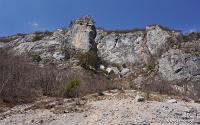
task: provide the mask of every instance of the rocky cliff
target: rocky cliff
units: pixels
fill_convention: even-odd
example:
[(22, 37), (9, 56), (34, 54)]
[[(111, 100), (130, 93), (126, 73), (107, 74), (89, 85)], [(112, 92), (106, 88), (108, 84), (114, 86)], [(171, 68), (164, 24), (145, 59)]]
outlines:
[(84, 17), (74, 21), (68, 29), (59, 29), (54, 32), (38, 32), (30, 34), (20, 34), (12, 36), (0, 38), (0, 47), (8, 49), (9, 51), (13, 51), (19, 55), (24, 55), (29, 58), (35, 57), (40, 58), (37, 63), (42, 66), (48, 64), (49, 62), (57, 64), (62, 67), (65, 67), (67, 62), (74, 59), (75, 53), (93, 51), (97, 53), (99, 57), (107, 63), (105, 64), (101, 64), (99, 70), (104, 70), (108, 72), (114, 71), (116, 78), (127, 82), (129, 87), (132, 86), (140, 87), (144, 84), (151, 84), (154, 82), (158, 82), (156, 78), (161, 79), (171, 85), (179, 91), (195, 95), (199, 94), (200, 86), (200, 37), (199, 33), (193, 33), (188, 35), (184, 35), (179, 32), (163, 28), (162, 26), (156, 25), (147, 26), (146, 29), (125, 31), (109, 31), (96, 28), (93, 20), (89, 17)]

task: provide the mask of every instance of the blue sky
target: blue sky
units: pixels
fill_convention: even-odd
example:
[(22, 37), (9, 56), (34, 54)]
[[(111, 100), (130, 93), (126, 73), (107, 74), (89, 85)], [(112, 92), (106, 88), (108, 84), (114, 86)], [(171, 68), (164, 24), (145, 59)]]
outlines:
[(51, 31), (63, 27), (67, 27), (70, 21), (85, 15), (91, 15), (94, 19), (97, 26), (102, 27), (108, 29), (129, 29), (137, 27), (142, 28), (147, 25), (154, 24), (159, 24), (173, 28), (185, 31), (200, 31), (200, 0), (0, 0), (0, 36), (4, 36), (19, 33), (27, 33), (35, 31), (49, 30)]

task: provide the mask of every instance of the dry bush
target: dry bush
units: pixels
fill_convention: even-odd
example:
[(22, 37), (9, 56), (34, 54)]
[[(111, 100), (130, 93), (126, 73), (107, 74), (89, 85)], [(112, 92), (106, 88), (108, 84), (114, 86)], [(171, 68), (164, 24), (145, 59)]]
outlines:
[(96, 73), (96, 74), (92, 71), (84, 70), (84, 69), (78, 73), (76, 73), (72, 75), (70, 75), (70, 79), (69, 77), (66, 81), (65, 80), (61, 87), (59, 91), (59, 96), (68, 98), (71, 97), (81, 97), (87, 95), (87, 94), (96, 93), (96, 92), (99, 93), (103, 91), (116, 88), (116, 86), (111, 80), (107, 79), (104, 75), (100, 73)]
[(159, 76), (155, 76), (150, 78), (144, 81), (146, 82), (143, 84), (142, 85), (142, 91), (144, 91), (148, 93), (153, 92), (158, 92), (160, 94), (175, 95), (175, 96), (179, 95), (179, 92), (173, 88), (171, 84), (165, 80), (161, 78)]
[(82, 84), (80, 86), (80, 91), (82, 95), (86, 95), (86, 94), (98, 92), (98, 93), (103, 91), (111, 89), (115, 89), (116, 87), (115, 83), (111, 80), (106, 77), (102, 74), (101, 73), (97, 73), (91, 72), (93, 71), (89, 72), (86, 71), (81, 74)]
[(73, 94), (69, 96), (59, 95), (59, 91), (63, 90), (63, 87), (70, 86), (70, 80), (72, 80), (73, 76), (77, 75), (80, 77), (79, 96), (81, 97), (87, 94), (104, 91), (108, 89), (114, 88), (114, 84), (103, 75), (99, 73), (95, 74), (94, 72), (87, 70), (82, 69), (82, 71), (75, 71), (75, 72), (70, 69), (65, 69), (61, 70), (53, 66), (47, 66), (43, 68), (37, 66), (32, 64), (33, 63), (28, 61), (22, 57), (13, 55), (8, 53), (4, 50), (0, 50), (0, 100), (3, 100), (4, 102), (17, 103), (21, 103), (30, 102), (40, 96), (46, 95), (47, 96), (51, 96), (74, 97), (78, 97)]
[(4, 50), (0, 50), (0, 99), (4, 101), (5, 102), (15, 102), (20, 103), (25, 102), (29, 102), (33, 101), (36, 97), (43, 95), (48, 95), (52, 96), (56, 95), (55, 92), (57, 91), (59, 84), (63, 79), (64, 81), (67, 77), (67, 73), (63, 71), (60, 71), (55, 68), (50, 67), (44, 68), (40, 68), (34, 65), (27, 61), (22, 57), (9, 54), (5, 51)]
[(144, 91), (153, 92), (157, 92), (161, 94), (173, 95), (177, 95), (176, 89), (175, 91), (172, 86), (170, 84), (163, 81), (161, 82), (157, 82), (150, 84), (144, 84), (143, 89)]
[(32, 98), (38, 95), (38, 72), (36, 68), (36, 67), (33, 66), (24, 61), (24, 59), (16, 56), (11, 56), (13, 55), (9, 54), (3, 50), (1, 50), (0, 55), (0, 96), (4, 101), (11, 102), (20, 102), (27, 101)]

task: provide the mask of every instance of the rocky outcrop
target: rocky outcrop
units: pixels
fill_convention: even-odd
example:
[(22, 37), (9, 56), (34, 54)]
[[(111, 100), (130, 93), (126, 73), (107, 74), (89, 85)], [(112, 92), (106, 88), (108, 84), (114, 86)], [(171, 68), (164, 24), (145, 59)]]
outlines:
[(71, 43), (75, 48), (80, 50), (86, 52), (90, 50), (96, 50), (95, 41), (96, 34), (96, 30), (93, 20), (89, 17), (84, 17), (79, 20), (76, 20), (71, 27), (68, 34), (69, 34), (70, 38), (69, 39)]
[(192, 77), (196, 77), (196, 76), (200, 75), (200, 57), (191, 55), (192, 54), (182, 52), (181, 50), (176, 50), (172, 49), (162, 55), (161, 59), (159, 59), (159, 72), (162, 74), (163, 78), (167, 79), (169, 81), (178, 80)]
[(161, 54), (161, 51), (163, 51), (169, 48), (168, 39), (170, 36), (168, 31), (162, 29), (162, 28), (157, 25), (153, 26), (149, 26), (146, 28), (147, 32), (147, 41), (146, 43), (152, 55), (156, 55), (156, 56)]
[(177, 84), (180, 86), (187, 87), (183, 90), (185, 91), (189, 91), (187, 92), (193, 95), (196, 96), (197, 96), (199, 92), (200, 74), (200, 58), (199, 56), (195, 56), (189, 53), (186, 53), (180, 50), (176, 50), (172, 49), (162, 55), (161, 59), (159, 59), (159, 72), (160, 72), (163, 79), (167, 79), (165, 80), (170, 82), (169, 83), (173, 84)]
[[(8, 43), (5, 43), (4, 48), (6, 48), (12, 51), (14, 50), (15, 53), (19, 55), (24, 55), (32, 58), (33, 55), (36, 55), (42, 59), (42, 62), (46, 62), (48, 60), (55, 60), (59, 59), (58, 61), (63, 60), (55, 55), (62, 55), (63, 58), (62, 47), (62, 43), (61, 39), (65, 38), (64, 37), (64, 31), (62, 30), (58, 30), (53, 33), (48, 32), (44, 33), (34, 33), (26, 35), (20, 36), (16, 36), (16, 38), (12, 40)], [(10, 48), (12, 49), (9, 49)]]
[(180, 86), (183, 81), (189, 83), (192, 92), (193, 88), (198, 88), (200, 81), (200, 36), (197, 32), (187, 36), (183, 35), (179, 32), (169, 30), (157, 25), (148, 26), (143, 30), (117, 31), (107, 31), (103, 29), (96, 29), (94, 22), (90, 17), (84, 17), (74, 21), (68, 29), (59, 29), (52, 33), (35, 33), (24, 35), (16, 35), (11, 37), (0, 39), (0, 48), (7, 48), (16, 52), (16, 54), (25, 55), (29, 57), (33, 55), (38, 55), (42, 59), (41, 63), (45, 64), (47, 62), (56, 61), (56, 63), (68, 63), (68, 61), (76, 51), (87, 52), (91, 50), (97, 52), (99, 57), (107, 63), (101, 65), (100, 69), (108, 72), (109, 73), (113, 71), (118, 77), (116, 77), (125, 79), (130, 76), (132, 78), (127, 82), (136, 81), (141, 83), (148, 77), (154, 77), (154, 74), (158, 74), (165, 80), (169, 82)]
[(69, 49), (73, 48), (84, 52), (91, 50), (95, 50), (96, 52), (96, 43), (95, 45), (96, 30), (94, 24), (94, 23), (90, 17), (84, 17), (74, 22), (73, 23), (69, 29), (59, 29), (54, 32), (50, 34), (44, 33), (35, 33), (22, 36), (17, 36), (13, 41), (12, 39), (9, 43), (5, 43), (7, 48), (13, 48), (10, 50), (15, 50), (16, 54), (23, 55), (29, 55), (27, 56), (37, 55), (41, 57), (42, 61), (44, 64), (48, 60), (62, 61), (66, 58), (65, 57), (70, 55)]
[(121, 34), (115, 33), (108, 34), (98, 41), (96, 42), (98, 43), (97, 46), (99, 54), (103, 59), (108, 61), (112, 63), (121, 64), (134, 64), (138, 65), (139, 64), (143, 64), (143, 59), (141, 53), (141, 48), (144, 41), (144, 35), (145, 35), (143, 31), (137, 31), (137, 32)]

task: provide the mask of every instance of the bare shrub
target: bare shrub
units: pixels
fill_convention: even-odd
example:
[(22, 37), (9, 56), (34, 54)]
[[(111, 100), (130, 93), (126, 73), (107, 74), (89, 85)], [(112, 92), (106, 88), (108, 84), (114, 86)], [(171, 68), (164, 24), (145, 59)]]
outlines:
[(99, 73), (89, 72), (86, 71), (84, 72), (80, 75), (82, 80), (82, 84), (80, 86), (80, 92), (82, 95), (86, 95), (86, 94), (98, 92), (98, 93), (103, 91), (116, 88), (116, 86), (114, 82), (109, 79), (106, 78), (103, 74)]
[(179, 95), (179, 92), (173, 88), (172, 84), (171, 84), (165, 80), (159, 77), (160, 76), (155, 76), (150, 78), (148, 78), (147, 81), (146, 79), (144, 84), (142, 84), (142, 91), (144, 91), (148, 93), (153, 92), (158, 92), (160, 94), (175, 95), (175, 96)]
[(38, 83), (37, 85), (38, 79), (37, 70), (35, 66), (29, 64), (23, 60), (24, 59), (16, 56), (13, 56), (2, 50), (1, 49), (0, 56), (0, 61), (1, 59), (0, 66), (0, 83), (1, 81), (0, 88), (0, 96), (4, 101), (11, 102), (20, 102), (27, 101), (32, 98), (38, 95)]
[[(5, 102), (16, 103), (21, 103), (30, 102), (40, 96), (44, 95), (49, 96), (72, 97), (81, 97), (87, 94), (104, 91), (115, 87), (113, 83), (109, 80), (102, 74), (96, 72), (96, 74), (92, 71), (83, 69), (80, 71), (73, 71), (65, 69), (62, 70), (57, 68), (56, 66), (45, 66), (44, 68), (38, 67), (30, 62), (19, 56), (15, 56), (6, 52), (5, 50), (0, 50), (0, 99)], [(65, 91), (65, 96), (58, 93), (63, 90), (63, 86)], [(79, 78), (75, 80), (74, 76), (79, 76)], [(71, 92), (71, 90), (79, 90), (76, 92)]]
[(178, 94), (176, 93), (176, 89), (175, 91), (172, 86), (170, 84), (163, 81), (162, 82), (158, 82), (160, 83), (156, 82), (151, 84), (144, 84), (143, 89), (144, 91), (151, 92), (157, 92), (161, 94), (174, 95)]
[(65, 82), (64, 80), (63, 83), (61, 86), (61, 87), (58, 92), (59, 93), (58, 96), (70, 98), (78, 98), (84, 96), (88, 94), (94, 93), (98, 92), (97, 93), (103, 92), (103, 91), (111, 89), (116, 88), (116, 86), (111, 80), (107, 79), (104, 75), (100, 73), (96, 73), (96, 75), (94, 72), (86, 70), (83, 69), (83, 70), (78, 73), (76, 73), (72, 75), (70, 75), (68, 79), (67, 78)]
[(0, 50), (0, 96), (1, 100), (5, 101), (6, 102), (18, 102), (16, 103), (28, 102), (32, 101), (39, 96), (44, 95), (54, 96), (57, 94), (55, 94), (62, 80), (68, 79), (66, 71), (60, 71), (55, 68), (51, 67), (40, 68), (35, 65), (32, 64), (26, 60), (22, 57), (13, 55), (8, 53), (4, 50)]

